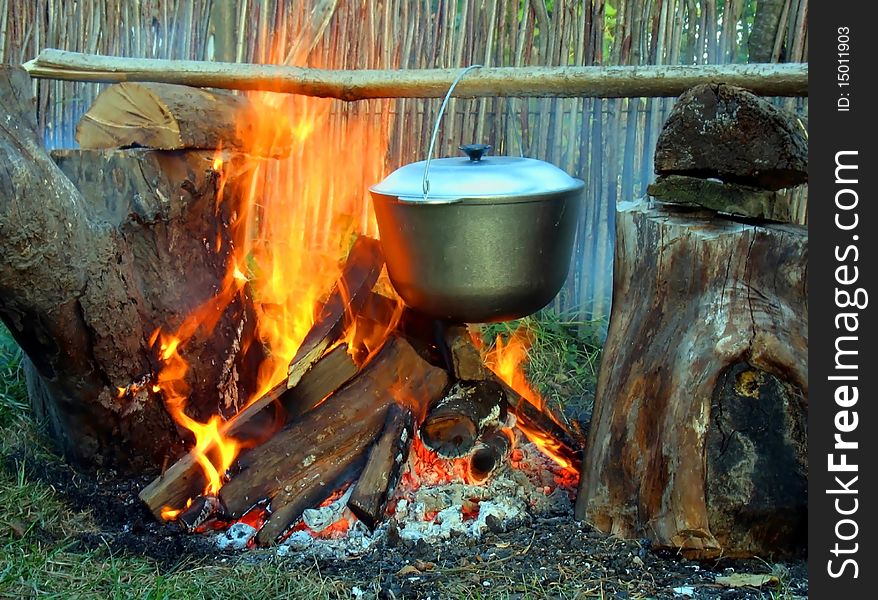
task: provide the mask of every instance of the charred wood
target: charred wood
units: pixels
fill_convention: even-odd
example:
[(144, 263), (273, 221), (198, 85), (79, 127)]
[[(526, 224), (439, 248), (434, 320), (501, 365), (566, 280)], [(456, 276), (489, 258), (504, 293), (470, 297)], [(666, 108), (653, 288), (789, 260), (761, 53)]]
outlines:
[[(237, 471), (232, 478), (220, 491), (220, 497), (227, 512), (234, 518), (239, 517), (260, 500), (271, 498), (272, 517), (266, 525), (271, 527), (259, 539), (266, 542), (270, 532), (276, 538), (300, 516), (298, 497), (307, 494), (310, 499), (333, 492), (332, 484), (345, 475), (354, 463), (365, 458), (366, 452), (379, 433), (385, 421), (388, 406), (402, 399), (415, 409), (418, 403), (433, 401), (441, 396), (447, 385), (447, 373), (423, 361), (406, 341), (392, 336), (382, 349), (357, 376), (322, 403), (276, 434), (267, 442), (242, 454), (237, 461)], [(294, 508), (282, 508), (294, 503)]]
[(362, 235), (354, 242), (339, 280), (324, 304), (315, 324), (306, 336), (291, 363), (288, 372), (288, 387), (293, 387), (307, 370), (322, 356), (326, 349), (337, 341), (371, 295), (372, 290), (384, 265), (384, 259), (379, 241)]
[(451, 325), (445, 331), (444, 340), (449, 352), (451, 361), (451, 367), (457, 379), (463, 381), (480, 381), (487, 378), (489, 371), (485, 365), (480, 352), (474, 343), (468, 329), (465, 325)]
[[(347, 350), (347, 346), (342, 344), (329, 351), (306, 372), (296, 386), (288, 389), (284, 380), (263, 396), (246, 407), (227, 422), (222, 431), (223, 435), (253, 444), (259, 443), (285, 425), (309, 410), (356, 374), (357, 367)], [(157, 519), (161, 519), (162, 508), (183, 506), (187, 500), (201, 493), (206, 483), (203, 472), (194, 455), (190, 451), (141, 491), (140, 497)], [(216, 450), (212, 446), (204, 451), (209, 457)]]
[(210, 519), (221, 513), (221, 504), (216, 496), (210, 495), (200, 495), (193, 500), (192, 504), (181, 512), (177, 517), (177, 523), (182, 529), (188, 533), (194, 533)]
[(503, 421), (506, 415), (506, 399), (502, 388), (494, 381), (487, 380), (471, 383), (456, 383), (445, 397), (432, 408), (418, 430), (424, 445), (443, 457), (452, 458), (464, 456), (471, 450), (482, 431), (488, 426), (495, 426)]
[(508, 458), (513, 446), (513, 432), (505, 428), (494, 428), (483, 433), (468, 459), (468, 467), (470, 476), (476, 483), (480, 483), (488, 479), (498, 467), (502, 465)]
[(413, 438), (416, 419), (415, 414), (408, 408), (395, 404), (390, 406), (381, 436), (371, 450), (365, 467), (348, 501), (348, 508), (372, 531), (382, 520), (387, 503), (399, 482), (403, 468), (407, 460)]

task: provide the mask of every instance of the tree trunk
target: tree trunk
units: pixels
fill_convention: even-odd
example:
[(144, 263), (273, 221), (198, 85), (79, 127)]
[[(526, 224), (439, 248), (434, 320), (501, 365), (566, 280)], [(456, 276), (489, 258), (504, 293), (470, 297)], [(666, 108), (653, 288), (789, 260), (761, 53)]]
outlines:
[[(10, 116), (0, 124), (0, 245), (5, 258), (0, 264), (0, 315), (29, 359), (28, 386), (34, 411), (70, 460), (85, 465), (107, 465), (126, 470), (153, 468), (182, 451), (180, 435), (157, 396), (145, 388), (134, 393), (128, 384), (149, 377), (158, 367), (148, 336), (157, 328), (174, 327), (186, 315), (213, 296), (220, 287), (230, 246), (227, 215), (214, 215), (215, 191), (210, 152), (161, 153), (148, 151), (67, 153), (59, 156), (60, 170), (42, 147), (36, 130), (30, 78), (20, 69), (5, 67), (0, 68), (0, 112)], [(220, 407), (232, 413), (250, 396), (251, 372), (262, 357), (241, 354), (236, 344), (253, 324), (247, 297), (236, 296), (210, 333), (198, 332), (186, 347), (194, 418), (204, 418)], [(221, 236), (224, 252), (216, 252), (201, 241)], [(78, 180), (81, 192), (61, 170)], [(119, 387), (131, 391), (120, 396)]]
[(758, 0), (751, 32), (748, 40), (749, 62), (754, 63), (766, 63), (771, 62), (774, 48), (774, 44), (784, 8), (785, 0)]
[(585, 458), (575, 516), (621, 537), (650, 539), (656, 547), (679, 549), (683, 554), (700, 559), (720, 555), (771, 555), (800, 550), (807, 503), (806, 421), (807, 409), (807, 233), (803, 227), (788, 225), (749, 225), (717, 217), (715, 213), (695, 212), (641, 202), (624, 204), (618, 211), (613, 310), (601, 367), (593, 417)]

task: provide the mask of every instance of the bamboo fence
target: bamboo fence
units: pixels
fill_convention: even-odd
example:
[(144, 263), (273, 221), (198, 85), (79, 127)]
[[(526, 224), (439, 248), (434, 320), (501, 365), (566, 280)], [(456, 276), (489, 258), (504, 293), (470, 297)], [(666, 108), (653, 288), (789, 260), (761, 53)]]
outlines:
[[(711, 64), (747, 61), (747, 42), (754, 19), (755, 0), (302, 0), (7, 0), (0, 2), (0, 58), (13, 64), (28, 61), (44, 47), (117, 56), (264, 63), (274, 62), (342, 69), (415, 68), (458, 68), (464, 66)], [(451, 100), (439, 131), (436, 155), (456, 155), (459, 143), (491, 143), (496, 154), (523, 155), (550, 161), (587, 182), (570, 275), (551, 309), (581, 321), (605, 318), (610, 310), (615, 202), (640, 197), (653, 177), (652, 157), (658, 132), (674, 103), (671, 98), (483, 98)], [(422, 159), (441, 99), (401, 99), (332, 104), (335, 143), (343, 143), (344, 123), (354, 115), (374, 120), (376, 130), (392, 124), (387, 169)], [(75, 124), (103, 86), (99, 85), (46, 80), (36, 82), (39, 120), (49, 147), (72, 147)], [(807, 62), (807, 0), (773, 0), (781, 12), (770, 55), (773, 61)], [(807, 99), (774, 99), (807, 119)], [(796, 192), (799, 222), (807, 221), (806, 191)]]

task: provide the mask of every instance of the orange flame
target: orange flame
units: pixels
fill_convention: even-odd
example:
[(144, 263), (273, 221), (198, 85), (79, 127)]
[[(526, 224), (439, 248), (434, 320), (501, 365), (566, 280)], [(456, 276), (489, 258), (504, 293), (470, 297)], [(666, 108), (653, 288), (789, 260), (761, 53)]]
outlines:
[[(550, 412), (545, 411), (545, 401), (527, 380), (525, 369), (532, 340), (528, 332), (522, 327), (518, 327), (506, 342), (498, 335), (494, 346), (485, 357), (485, 362), (489, 368), (497, 374), (499, 378), (522, 397), (523, 401), (528, 402), (554, 419)], [(560, 448), (557, 441), (547, 437), (541, 432), (528, 426), (520, 420), (515, 424), (533, 444), (565, 470), (575, 470), (573, 463), (559, 452)]]
[[(149, 343), (157, 344), (162, 367), (151, 390), (161, 393), (168, 410), (177, 423), (195, 434), (193, 453), (208, 480), (204, 493), (215, 495), (242, 445), (223, 435), (224, 425), (219, 415), (202, 424), (185, 413), (190, 389), (185, 379), (189, 366), (184, 357), (186, 344), (199, 329), (210, 332), (231, 302), (247, 287), (255, 303), (257, 340), (242, 340), (242, 344), (260, 343), (266, 346), (268, 357), (259, 368), (256, 392), (244, 405), (260, 397), (286, 376), (286, 368), (312, 325), (324, 297), (338, 278), (342, 262), (357, 234), (377, 236), (377, 227), (368, 204), (367, 187), (383, 178), (391, 111), (389, 101), (364, 103), (355, 110), (339, 101), (271, 93), (250, 94), (253, 110), (246, 121), (238, 124), (238, 135), (248, 145), (249, 153), (230, 155), (217, 147), (211, 166), (218, 173), (215, 211), (227, 208), (233, 249), (220, 290), (216, 296), (191, 313), (172, 334), (156, 330)], [(378, 350), (395, 322), (384, 328), (358, 328), (353, 319), (346, 337), (351, 352), (369, 356)], [(212, 248), (217, 252), (223, 250), (223, 238), (218, 234)], [(167, 506), (169, 518), (177, 510)], [(120, 398), (127, 389), (119, 388)]]

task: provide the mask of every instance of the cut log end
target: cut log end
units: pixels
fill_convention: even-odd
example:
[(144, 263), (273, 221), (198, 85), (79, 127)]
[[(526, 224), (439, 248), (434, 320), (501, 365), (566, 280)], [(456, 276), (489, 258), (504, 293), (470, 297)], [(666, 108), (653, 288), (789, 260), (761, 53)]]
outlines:
[(490, 380), (471, 383), (456, 383), (449, 392), (428, 414), (426, 419), (419, 429), (419, 434), (425, 446), (445, 458), (454, 458), (466, 455), (473, 447), (480, 434), (486, 427), (495, 426), (505, 420), (506, 412), (506, 397), (500, 385)]

